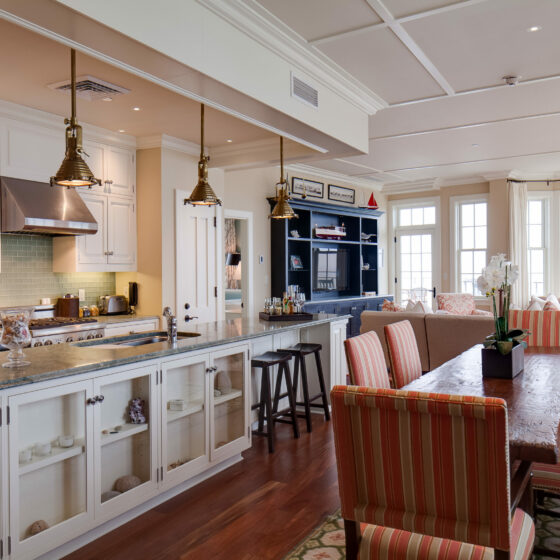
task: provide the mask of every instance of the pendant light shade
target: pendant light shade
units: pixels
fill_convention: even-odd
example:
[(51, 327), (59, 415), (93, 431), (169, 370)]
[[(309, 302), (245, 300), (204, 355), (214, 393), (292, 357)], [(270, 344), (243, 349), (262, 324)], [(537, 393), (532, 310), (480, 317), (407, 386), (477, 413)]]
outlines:
[(276, 185), (276, 203), (269, 218), (274, 219), (285, 219), (298, 218), (298, 216), (289, 204), (290, 199), (288, 189), (288, 183), (287, 178), (284, 178), (283, 155), (283, 137), (280, 137), (280, 161), (281, 173), (280, 180)]
[(51, 187), (55, 185), (70, 187), (79, 187), (86, 186), (91, 187), (92, 185), (101, 184), (101, 180), (95, 178), (89, 167), (82, 157), (83, 150), (82, 143), (82, 127), (77, 124), (76, 109), (76, 80), (75, 57), (75, 50), (71, 48), (71, 118), (63, 121), (68, 125), (65, 132), (66, 144), (66, 148), (65, 157), (56, 175), (50, 178)]
[(198, 182), (191, 194), (191, 196), (184, 200), (184, 204), (199, 205), (221, 205), (222, 201), (218, 198), (209, 184), (208, 179), (208, 166), (209, 156), (204, 155), (204, 104), (201, 104), (201, 148), (200, 159), (198, 163)]

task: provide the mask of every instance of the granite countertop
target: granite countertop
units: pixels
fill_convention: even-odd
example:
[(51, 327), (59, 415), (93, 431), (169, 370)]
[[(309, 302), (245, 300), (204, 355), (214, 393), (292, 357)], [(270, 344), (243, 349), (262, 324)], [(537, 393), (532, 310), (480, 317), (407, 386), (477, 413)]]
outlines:
[[(26, 358), (32, 364), (21, 368), (0, 368), (0, 390), (16, 386), (75, 375), (138, 362), (170, 356), (183, 353), (246, 340), (296, 328), (315, 326), (347, 318), (348, 315), (339, 316), (335, 315), (317, 314), (311, 321), (269, 322), (253, 318), (241, 318), (193, 325), (189, 330), (201, 335), (180, 340), (174, 345), (170, 345), (167, 341), (138, 346), (116, 346), (115, 342), (147, 335), (141, 334), (109, 337), (99, 340), (29, 348), (24, 349)], [(1, 352), (0, 357), (0, 365), (7, 361), (7, 352)], [(122, 322), (125, 316), (120, 316)]]

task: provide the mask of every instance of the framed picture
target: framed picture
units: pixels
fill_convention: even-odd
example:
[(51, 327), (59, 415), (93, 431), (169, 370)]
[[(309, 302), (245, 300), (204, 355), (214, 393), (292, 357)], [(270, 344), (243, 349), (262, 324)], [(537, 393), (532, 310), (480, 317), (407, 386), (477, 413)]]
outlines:
[(355, 204), (355, 190), (351, 188), (337, 186), (330, 184), (328, 186), (328, 199), (334, 201), (341, 202), (349, 204)]
[(292, 177), (292, 193), (301, 196), (299, 197), (307, 196), (317, 198), (323, 198), (324, 194), (324, 183), (313, 181), (295, 177)]
[(290, 255), (290, 266), (291, 270), (302, 270), (303, 268), (303, 264), (300, 256), (294, 255)]

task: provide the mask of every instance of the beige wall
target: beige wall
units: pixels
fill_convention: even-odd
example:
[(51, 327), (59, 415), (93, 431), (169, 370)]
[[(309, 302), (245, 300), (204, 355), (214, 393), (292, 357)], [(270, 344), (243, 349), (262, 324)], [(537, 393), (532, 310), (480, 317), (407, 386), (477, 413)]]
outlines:
[[(139, 314), (161, 315), (163, 307), (168, 305), (175, 309), (175, 190), (184, 190), (188, 196), (196, 184), (198, 175), (197, 157), (165, 148), (137, 150), (137, 202), (138, 270), (134, 273), (116, 273), (116, 288), (118, 292), (127, 294), (129, 281), (137, 281), (139, 285), (139, 303), (137, 310)], [(224, 188), (224, 172), (218, 169), (210, 169), (209, 174), (209, 182), (219, 196), (223, 196)]]
[(501, 252), (508, 253), (509, 234), (508, 229), (509, 216), (508, 211), (507, 183), (505, 179), (487, 182), (446, 187), (436, 190), (388, 196), (390, 202), (411, 199), (438, 199), (440, 204), (441, 244), (441, 291), (447, 292), (456, 290), (451, 284), (452, 269), (451, 256), (451, 241), (454, 234), (451, 230), (451, 198), (457, 196), (484, 194), (488, 195), (488, 256)]
[[(228, 209), (249, 211), (253, 213), (254, 243), (254, 303), (256, 312), (262, 305), (265, 297), (269, 297), (271, 286), (270, 222), (268, 216), (271, 210), (267, 197), (274, 196), (275, 190), (275, 185), (279, 179), (279, 167), (270, 167), (269, 168), (229, 171), (225, 172), (224, 208)], [(379, 224), (379, 239), (384, 251), (384, 269), (380, 271), (380, 293), (386, 293), (387, 287), (386, 221), (384, 215)], [(365, 191), (350, 184), (336, 182), (337, 185), (355, 188), (356, 192), (356, 206), (364, 204), (372, 190)], [(320, 176), (305, 175), (306, 179), (321, 181), (325, 184), (324, 192), (325, 196), (323, 202), (329, 202), (327, 198), (328, 180)], [(386, 201), (385, 197), (376, 192), (375, 196), (382, 210), (386, 210)], [(259, 264), (259, 258), (262, 254), (264, 263)]]

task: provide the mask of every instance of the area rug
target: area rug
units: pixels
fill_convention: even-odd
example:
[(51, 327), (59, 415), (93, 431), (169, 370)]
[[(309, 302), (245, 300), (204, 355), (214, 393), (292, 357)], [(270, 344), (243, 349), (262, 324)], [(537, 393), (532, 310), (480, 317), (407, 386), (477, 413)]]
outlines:
[[(338, 560), (345, 559), (345, 542), (343, 522), (339, 511), (330, 516), (283, 560)], [(560, 552), (560, 519), (539, 514), (536, 521), (536, 545)], [(560, 500), (554, 499), (546, 499), (544, 507), (560, 512)], [(533, 559), (544, 559), (548, 557), (535, 555)]]

